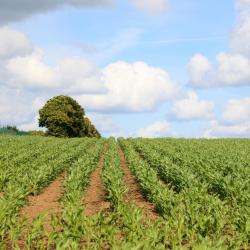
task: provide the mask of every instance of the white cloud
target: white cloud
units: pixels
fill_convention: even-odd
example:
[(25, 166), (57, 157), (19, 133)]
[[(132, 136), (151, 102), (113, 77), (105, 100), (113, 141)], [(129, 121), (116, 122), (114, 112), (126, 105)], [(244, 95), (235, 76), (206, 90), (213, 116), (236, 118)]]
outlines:
[[(147, 112), (154, 111), (161, 104), (167, 101), (173, 100), (179, 93), (178, 85), (172, 80), (167, 72), (160, 68), (152, 67), (143, 62), (136, 62), (131, 64), (124, 62), (117, 62), (109, 65), (103, 69), (97, 69), (94, 63), (81, 58), (71, 57), (65, 58), (53, 65), (49, 64), (44, 61), (44, 51), (38, 47), (26, 54), (17, 53), (17, 51), (0, 63), (0, 71), (1, 79), (0, 86), (7, 91), (2, 93), (1, 107), (0, 109), (2, 122), (7, 123), (11, 121), (21, 126), (34, 126), (30, 122), (31, 117), (33, 118), (45, 100), (54, 95), (63, 94), (75, 96), (88, 111), (111, 112)], [(117, 130), (112, 122), (106, 118), (102, 117), (106, 125), (100, 129), (107, 132), (110, 126), (112, 131)], [(22, 93), (22, 97), (18, 96), (14, 97), (15, 101), (12, 101), (12, 92)], [(41, 98), (34, 99), (38, 92)], [(37, 108), (29, 108), (33, 100), (33, 105)], [(11, 119), (17, 111), (16, 119)], [(18, 105), (19, 101), (23, 104)]]
[(250, 137), (250, 98), (248, 97), (249, 98), (230, 100), (226, 103), (225, 108), (219, 121), (217, 120), (212, 120), (210, 123), (210, 128), (205, 131), (204, 136), (205, 137)]
[(178, 93), (178, 86), (170, 77), (166, 71), (162, 69), (152, 67), (143, 62), (136, 62), (131, 64), (124, 62), (116, 62), (103, 69), (103, 80), (108, 91), (106, 94), (98, 95), (77, 95), (75, 96), (82, 105), (87, 107), (91, 110), (105, 112), (149, 112), (155, 110), (159, 104), (175, 98)]
[(227, 52), (222, 52), (217, 54), (216, 58), (215, 63), (210, 62), (209, 59), (202, 55), (194, 55), (190, 61), (188, 65), (189, 83), (192, 87), (204, 88), (213, 87), (240, 86), (245, 85), (250, 85), (250, 7), (249, 0), (238, 0), (235, 2), (239, 5), (238, 12), (238, 20), (232, 32), (231, 37), (231, 50)]
[(33, 50), (33, 46), (31, 42), (23, 33), (19, 32), (7, 27), (3, 27), (1, 28), (0, 29), (0, 60), (3, 59), (1, 60), (7, 59), (14, 56), (24, 55), (29, 53)]
[(132, 4), (139, 9), (146, 13), (151, 15), (155, 15), (162, 14), (166, 10), (168, 5), (168, 1), (166, 0), (131, 0)]
[(240, 18), (241, 20), (240, 22), (234, 30), (231, 37), (231, 44), (233, 51), (249, 56), (250, 56), (250, 17), (247, 15), (246, 17), (245, 15)]
[(51, 88), (55, 87), (57, 83), (56, 80), (55, 75), (52, 68), (42, 62), (42, 51), (37, 49), (31, 54), (26, 56), (20, 57), (15, 57), (10, 59), (7, 63), (6, 67), (9, 77), (8, 84), (14, 87), (25, 88)]
[(219, 84), (220, 82), (225, 85), (250, 85), (250, 60), (245, 57), (241, 55), (236, 54), (232, 54), (220, 53), (217, 57), (218, 65), (217, 76)]
[(194, 55), (190, 61), (187, 67), (190, 79), (190, 82), (192, 86), (199, 87), (208, 87), (211, 83), (206, 79), (208, 79), (212, 69), (212, 66), (209, 60), (204, 56), (200, 54), (196, 54), (198, 55)]
[[(144, 62), (127, 63), (125, 62), (117, 62), (109, 65), (103, 69), (96, 68), (95, 64), (82, 58), (72, 57), (65, 58), (52, 65), (45, 62), (43, 49), (37, 48), (33, 48), (27, 37), (21, 33), (16, 33), (11, 31), (11, 36), (7, 37), (4, 44), (8, 44), (8, 39), (15, 39), (15, 35), (26, 39), (21, 39), (20, 46), (13, 46), (4, 50), (4, 60), (0, 61), (0, 73), (1, 77), (0, 86), (0, 124), (15, 124), (22, 130), (38, 129), (37, 118), (38, 111), (51, 96), (61, 94), (68, 94), (77, 96), (83, 106), (87, 111), (96, 110), (102, 112), (146, 112), (153, 111), (163, 102), (174, 100), (179, 93), (179, 87), (170, 77), (166, 71), (160, 68), (151, 67)], [(97, 114), (92, 113), (90, 117), (99, 130), (105, 134), (117, 136), (123, 133), (119, 127), (114, 123), (110, 116)]]
[(89, 94), (105, 92), (105, 88), (102, 79), (102, 75), (101, 71), (97, 69), (95, 64), (93, 62), (80, 58), (66, 58), (61, 61), (55, 70), (55, 74), (59, 77), (58, 81), (60, 84), (60, 88), (65, 92), (73, 94), (76, 93), (89, 93)]
[(239, 53), (243, 55), (250, 56), (250, 5), (250, 1), (248, 0), (237, 0), (236, 2), (238, 5), (238, 20), (236, 25), (231, 35), (231, 46), (234, 52)]
[(75, 93), (103, 93), (105, 90), (101, 77), (101, 73), (92, 62), (78, 58), (66, 58), (62, 60), (55, 66), (51, 66), (43, 62), (43, 53), (41, 49), (35, 49), (31, 55), (15, 57), (6, 62), (6, 69), (8, 76), (7, 83), (8, 85), (16, 88), (61, 90), (59, 91), (70, 94)]
[(223, 124), (218, 122), (219, 121), (211, 121), (210, 126), (211, 127), (207, 130), (205, 132), (203, 136), (208, 138), (225, 137), (250, 137), (250, 122), (245, 122), (234, 125)]
[(250, 98), (243, 98), (245, 99), (237, 100), (229, 100), (227, 104), (226, 105), (225, 110), (223, 113), (222, 117), (223, 121), (228, 122), (226, 123), (231, 123), (235, 124), (239, 123), (248, 122), (250, 123)]
[(186, 120), (205, 119), (211, 119), (213, 116), (214, 103), (213, 102), (200, 100), (196, 93), (193, 91), (189, 91), (186, 97), (182, 99), (180, 99), (173, 103), (172, 111), (175, 118), (175, 119), (180, 120)]
[(34, 0), (14, 0), (8, 1), (4, 0), (0, 0), (0, 23), (4, 23), (12, 21), (16, 21), (24, 19), (38, 13), (42, 13), (50, 11), (57, 9), (60, 9), (66, 6), (69, 6), (77, 8), (86, 7), (94, 7), (105, 6), (109, 5), (114, 1), (110, 0)]
[(173, 132), (171, 131), (171, 127), (169, 123), (166, 121), (158, 121), (144, 128), (139, 129), (136, 134), (139, 137), (153, 138), (162, 137), (169, 137), (174, 136)]
[(212, 65), (207, 58), (201, 55), (196, 55), (193, 57), (188, 65), (188, 70), (190, 79), (189, 81), (191, 86), (201, 88), (217, 87), (228, 86), (235, 86), (250, 85), (250, 59), (240, 54), (224, 53), (219, 53), (216, 58), (216, 64)]
[(32, 117), (33, 117), (35, 110), (35, 106), (33, 106), (32, 101), (36, 99), (35, 98), (24, 92), (7, 88), (0, 85), (0, 125), (8, 125), (6, 124), (15, 125), (20, 125), (18, 124), (29, 122)]

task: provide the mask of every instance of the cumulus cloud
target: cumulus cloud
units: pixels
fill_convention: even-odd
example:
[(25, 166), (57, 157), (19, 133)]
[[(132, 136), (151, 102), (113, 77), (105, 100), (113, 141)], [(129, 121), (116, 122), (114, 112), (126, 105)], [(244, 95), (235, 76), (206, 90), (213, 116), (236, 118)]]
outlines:
[(210, 87), (208, 86), (212, 83), (208, 80), (206, 79), (210, 78), (210, 75), (212, 70), (212, 66), (208, 58), (200, 54), (195, 54), (191, 59), (187, 67), (190, 79), (190, 82), (192, 86), (199, 87), (203, 86), (204, 87)]
[(193, 91), (187, 92), (187, 96), (173, 103), (172, 112), (175, 119), (180, 120), (187, 120), (206, 119), (211, 119), (213, 116), (214, 103), (213, 102), (200, 100), (196, 93)]
[(250, 122), (245, 122), (231, 125), (218, 122), (218, 121), (215, 120), (210, 122), (210, 127), (209, 129), (205, 131), (203, 136), (208, 138), (227, 137), (250, 137)]
[(210, 128), (205, 131), (204, 136), (207, 137), (250, 137), (250, 97), (247, 98), (230, 100), (226, 103), (225, 108), (220, 119), (218, 120), (212, 120), (210, 123)]
[(228, 123), (235, 124), (245, 122), (249, 122), (250, 124), (250, 98), (243, 98), (245, 99), (235, 100), (229, 100), (226, 105), (225, 109), (222, 116), (223, 121)]
[[(160, 68), (153, 67), (143, 62), (128, 63), (120, 61), (109, 65), (102, 69), (98, 69), (93, 62), (82, 58), (70, 57), (58, 60), (58, 62), (51, 64), (47, 63), (44, 59), (44, 51), (40, 48), (34, 47), (27, 37), (21, 33), (4, 27), (3, 31), (10, 35), (2, 37), (6, 40), (0, 42), (2, 50), (1, 49), (0, 72), (1, 77), (0, 86), (0, 124), (15, 124), (22, 130), (38, 129), (37, 117), (38, 111), (51, 96), (61, 94), (66, 94), (77, 98), (82, 105), (88, 112), (97, 111), (101, 113), (90, 113), (90, 117), (93, 122), (102, 133), (115, 136), (123, 134), (121, 130), (108, 115), (100, 114), (106, 112), (148, 112), (156, 110), (159, 105), (165, 102), (174, 100), (179, 94), (179, 86), (172, 80), (167, 71)], [(13, 40), (19, 39), (21, 42), (16, 45)]]
[(14, 0), (8, 1), (4, 0), (0, 0), (0, 23), (6, 23), (12, 21), (18, 21), (26, 18), (38, 13), (42, 13), (47, 12), (53, 10), (62, 8), (66, 6), (69, 6), (77, 8), (84, 7), (94, 7), (110, 5), (114, 1), (110, 0), (34, 0)]
[(55, 80), (55, 76), (52, 68), (42, 62), (42, 50), (36, 50), (30, 55), (25, 56), (21, 57), (16, 57), (12, 58), (7, 62), (6, 67), (7, 72), (9, 75), (8, 83), (10, 86), (22, 88), (34, 88), (32, 89), (39, 88), (53, 88), (57, 83)]
[(104, 85), (102, 81), (100, 71), (96, 68), (95, 64), (87, 60), (79, 58), (66, 58), (62, 60), (55, 66), (51, 66), (43, 62), (43, 51), (40, 49), (35, 49), (33, 53), (26, 56), (20, 56), (12, 58), (6, 62), (6, 71), (8, 76), (7, 83), (9, 86), (17, 88), (36, 89), (45, 89), (56, 90), (60, 89), (63, 92), (71, 94), (78, 93), (101, 93), (105, 91)]
[(228, 86), (235, 86), (250, 85), (250, 59), (240, 54), (224, 53), (219, 53), (216, 58), (216, 62), (214, 65), (204, 56), (200, 55), (196, 55), (193, 57), (188, 65), (188, 70), (190, 79), (189, 82), (192, 87), (205, 88), (217, 87)]
[(162, 14), (166, 10), (168, 5), (168, 1), (166, 0), (131, 0), (132, 4), (139, 9), (148, 14), (153, 15), (157, 15)]
[(82, 105), (87, 107), (91, 110), (105, 112), (149, 112), (155, 110), (159, 104), (175, 98), (178, 94), (178, 86), (170, 77), (168, 73), (163, 69), (152, 67), (143, 62), (128, 63), (120, 61), (109, 65), (103, 69), (103, 80), (108, 93), (100, 95), (77, 95), (75, 96)]
[(233, 50), (234, 51), (248, 56), (249, 58), (250, 56), (250, 19), (249, 15), (245, 16), (245, 15), (240, 18), (240, 21), (236, 28), (233, 30), (231, 38), (231, 46)]
[(1, 86), (0, 87), (0, 125), (14, 124), (17, 125), (24, 123), (28, 123), (33, 117), (35, 112), (37, 112), (39, 107), (38, 102), (38, 98), (32, 96), (22, 91), (15, 90), (6, 88), (7, 87)]
[(171, 130), (171, 128), (170, 124), (166, 121), (158, 121), (144, 128), (139, 129), (136, 134), (139, 137), (153, 138), (162, 137), (169, 137), (174, 136), (174, 134)]
[(238, 10), (238, 20), (232, 32), (231, 37), (231, 50), (227, 52), (223, 52), (219, 53), (216, 57), (215, 62), (211, 62), (206, 56), (198, 54), (193, 56), (190, 61), (187, 68), (189, 76), (189, 83), (192, 87), (203, 88), (215, 87), (234, 86), (250, 85), (250, 14), (250, 7), (249, 0), (238, 0), (237, 2), (239, 7)]
[[(21, 115), (22, 110), (24, 110), (24, 115), (30, 119), (38, 111), (31, 110), (29, 105), (35, 96), (30, 97), (31, 93), (41, 95), (47, 99), (59, 93), (73, 96), (89, 111), (110, 112), (148, 112), (156, 110), (159, 105), (167, 101), (173, 100), (179, 93), (178, 85), (171, 79), (168, 73), (163, 69), (150, 66), (143, 62), (128, 63), (120, 61), (109, 65), (102, 69), (98, 69), (93, 62), (82, 58), (72, 57), (65, 58), (52, 65), (45, 62), (44, 57), (44, 53), (42, 49), (29, 46), (21, 46), (20, 49), (9, 49), (4, 58), (0, 63), (0, 73), (1, 77), (0, 86), (8, 90), (4, 95), (1, 101), (1, 114), (6, 113), (0, 118), (6, 122), (10, 121), (14, 113), (9, 110), (15, 110), (11, 102), (11, 91), (16, 91), (23, 94), (21, 102), (19, 97), (14, 98), (17, 102), (15, 104), (17, 107), (19, 102), (25, 103), (19, 106)], [(12, 121), (18, 124), (24, 124), (24, 126), (29, 126), (25, 119), (23, 120), (18, 119)], [(115, 130), (110, 120), (104, 119), (107, 125), (106, 128), (101, 128), (104, 132), (110, 126)], [(23, 34), (17, 32), (20, 37), (24, 37), (23, 41), (29, 41)], [(22, 48), (31, 48), (31, 51), (26, 50)], [(23, 44), (31, 44), (30, 41)], [(35, 102), (40, 103), (41, 99)], [(25, 111), (29, 108), (30, 112)], [(12, 33), (16, 34), (14, 30)]]
[(25, 55), (32, 52), (33, 48), (32, 42), (22, 33), (14, 30), (7, 27), (3, 27), (1, 28), (0, 29), (0, 60), (5, 60), (14, 56), (20, 56)]

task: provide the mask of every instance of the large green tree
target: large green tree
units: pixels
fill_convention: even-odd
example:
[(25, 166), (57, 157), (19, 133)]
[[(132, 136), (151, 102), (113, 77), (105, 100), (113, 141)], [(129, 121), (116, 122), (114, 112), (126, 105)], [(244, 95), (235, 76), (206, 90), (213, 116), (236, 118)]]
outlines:
[(58, 137), (80, 137), (84, 136), (85, 125), (84, 124), (84, 117), (85, 113), (83, 108), (71, 97), (67, 96), (60, 95), (53, 98), (47, 101), (43, 108), (39, 110), (39, 127), (47, 127), (47, 134)]
[(84, 116), (84, 121), (85, 127), (84, 132), (85, 136), (89, 137), (93, 137), (100, 138), (101, 136), (101, 135), (94, 125), (91, 122), (89, 118), (85, 117)]

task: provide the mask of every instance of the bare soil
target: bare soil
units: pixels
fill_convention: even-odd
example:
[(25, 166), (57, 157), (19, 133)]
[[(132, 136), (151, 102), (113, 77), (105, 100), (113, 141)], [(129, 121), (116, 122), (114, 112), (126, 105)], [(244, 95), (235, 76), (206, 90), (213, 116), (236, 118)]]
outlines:
[[(51, 231), (52, 229), (50, 224), (50, 220), (52, 215), (59, 215), (61, 211), (59, 201), (63, 193), (63, 182), (67, 174), (66, 171), (59, 176), (47, 187), (42, 191), (42, 193), (36, 196), (28, 196), (28, 205), (24, 207), (20, 210), (20, 218), (27, 218), (28, 220), (27, 224), (23, 229), (20, 240), (18, 242), (20, 249), (26, 249), (25, 242), (25, 235), (34, 218), (35, 218), (42, 213), (46, 215), (44, 225), (43, 225), (46, 230)], [(12, 249), (10, 241), (7, 245), (7, 249)], [(46, 239), (43, 240), (46, 242)]]
[(96, 214), (102, 210), (106, 210), (110, 208), (111, 204), (105, 198), (105, 189), (101, 176), (102, 169), (104, 164), (105, 154), (107, 150), (107, 145), (105, 144), (102, 154), (102, 155), (98, 163), (96, 168), (91, 175), (90, 179), (90, 183), (84, 195), (84, 201), (83, 199), (84, 209), (85, 207), (84, 212), (86, 216), (91, 216), (95, 214)]
[(21, 216), (26, 217), (31, 219), (31, 220), (36, 217), (40, 214), (43, 213), (47, 213), (49, 218), (53, 215), (54, 215), (59, 212), (60, 207), (59, 200), (63, 192), (63, 181), (66, 175), (66, 172), (62, 174), (53, 181), (49, 186), (44, 189), (42, 193), (36, 196), (29, 196), (28, 199), (28, 205), (22, 208), (21, 211)]
[(157, 219), (159, 216), (153, 204), (149, 202), (144, 198), (142, 194), (139, 186), (135, 178), (132, 174), (129, 168), (124, 154), (120, 147), (119, 150), (119, 154), (121, 163), (121, 167), (124, 173), (124, 180), (126, 187), (127, 185), (128, 190), (124, 197), (125, 202), (131, 203), (143, 209), (146, 218), (153, 221)]

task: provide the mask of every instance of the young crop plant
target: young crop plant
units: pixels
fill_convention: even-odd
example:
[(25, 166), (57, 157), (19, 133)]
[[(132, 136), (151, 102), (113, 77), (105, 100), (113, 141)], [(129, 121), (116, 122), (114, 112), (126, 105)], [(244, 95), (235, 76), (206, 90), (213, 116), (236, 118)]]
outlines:
[[(0, 249), (61, 249), (117, 249), (121, 250), (140, 249), (181, 249), (186, 250), (221, 249), (250, 250), (250, 140), (240, 139), (157, 139), (145, 139), (141, 138), (119, 139), (111, 138), (107, 139), (79, 138), (69, 139), (27, 136), (23, 137), (0, 136)], [(39, 198), (31, 196), (43, 195), (44, 188), (58, 180), (59, 175), (64, 177), (63, 181), (60, 177), (59, 199), (55, 201), (55, 209), (44, 211), (34, 218), (31, 214), (22, 212), (32, 204), (28, 201)], [(86, 210), (91, 209), (96, 201), (87, 202), (92, 185), (98, 185), (93, 188), (102, 194), (97, 204), (104, 202), (109, 204), (108, 208), (97, 208), (95, 213), (90, 216)], [(147, 202), (154, 206), (158, 214), (154, 218), (148, 217)]]
[[(128, 189), (125, 185), (123, 180), (124, 174), (121, 169), (121, 164), (119, 155), (118, 150), (118, 144), (113, 137), (108, 140), (108, 150), (105, 159), (104, 167), (103, 172), (103, 179), (106, 187), (107, 193), (107, 199), (110, 200), (113, 207), (113, 211), (112, 211), (110, 216), (114, 216), (117, 222), (119, 223), (115, 225), (119, 228), (120, 233), (118, 233), (124, 237), (118, 236), (118, 240), (114, 241), (118, 248), (122, 245), (122, 249), (165, 249), (167, 244), (164, 240), (164, 230), (161, 229), (165, 226), (164, 225), (163, 221), (147, 221), (145, 217), (141, 208), (137, 207), (133, 204), (126, 202), (124, 197)], [(113, 248), (116, 245), (111, 244)], [(119, 237), (121, 242), (119, 243)]]
[(77, 249), (79, 248), (81, 243), (86, 236), (86, 232), (88, 231), (86, 223), (87, 220), (83, 213), (84, 211), (84, 207), (82, 201), (83, 193), (89, 182), (90, 175), (96, 166), (100, 157), (103, 148), (104, 140), (96, 140), (96, 142), (86, 150), (86, 152), (82, 154), (74, 164), (72, 164), (69, 170), (69, 174), (64, 184), (64, 193), (61, 202), (62, 214), (56, 218), (57, 227), (61, 228), (61, 232), (53, 232), (53, 237), (55, 241), (57, 248), (62, 249), (66, 249), (70, 248)]
[(157, 173), (135, 152), (129, 140), (120, 140), (120, 143), (126, 155), (129, 165), (137, 180), (146, 198), (150, 201), (154, 203), (158, 211), (166, 221), (176, 236), (172, 240), (172, 244), (183, 245), (183, 242), (188, 242), (189, 245), (193, 246), (201, 244), (206, 241), (207, 237), (214, 245), (218, 244), (226, 248), (240, 248), (250, 243), (248, 237), (249, 234), (245, 226), (243, 230), (239, 228), (235, 220), (237, 218), (241, 218), (241, 216), (236, 215), (229, 205), (222, 201), (217, 197), (213, 197), (207, 193), (207, 190), (201, 186), (194, 186), (190, 185), (178, 193), (162, 183), (159, 179)]
[[(15, 165), (15, 159), (9, 158), (7, 162), (12, 174), (15, 168), (16, 174), (15, 178), (11, 179), (4, 188), (4, 192), (0, 196), (0, 238), (4, 241), (10, 242), (10, 238), (13, 239), (13, 228), (21, 223), (19, 214), (20, 210), (27, 202), (28, 195), (33, 195), (37, 194), (60, 174), (68, 168), (73, 162), (77, 160), (79, 156), (95, 139), (86, 139), (82, 140), (78, 139), (74, 139), (66, 141), (59, 146), (62, 140), (49, 140), (54, 145), (53, 149), (49, 147), (51, 151), (44, 151), (40, 158), (36, 158), (33, 162), (26, 162), (22, 164)], [(30, 147), (32, 150), (33, 143), (37, 143), (37, 139), (31, 140), (28, 136), (27, 140), (31, 143)], [(48, 140), (46, 138), (38, 138), (43, 142)], [(6, 165), (6, 159), (2, 162)], [(26, 141), (26, 138), (22, 139)]]
[(120, 167), (120, 161), (118, 153), (118, 149), (117, 144), (114, 138), (110, 138), (108, 141), (108, 150), (106, 154), (105, 159), (103, 173), (103, 177), (104, 183), (107, 188), (107, 197), (111, 202), (114, 208), (114, 209), (118, 209), (120, 204), (123, 202), (123, 197), (126, 191), (126, 188), (123, 183), (123, 174)]

